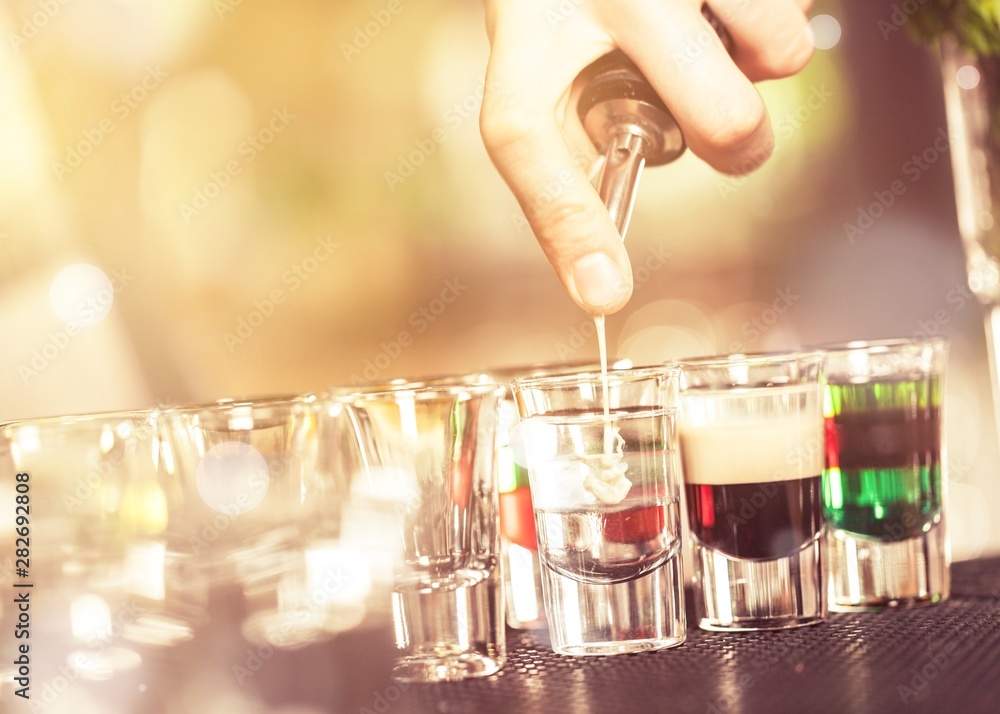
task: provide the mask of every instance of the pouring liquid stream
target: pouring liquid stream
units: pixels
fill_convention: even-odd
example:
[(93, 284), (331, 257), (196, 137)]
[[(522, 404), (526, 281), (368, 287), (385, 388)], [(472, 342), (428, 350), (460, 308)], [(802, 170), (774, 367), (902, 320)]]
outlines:
[(614, 431), (610, 416), (607, 349), (605, 322), (605, 314), (594, 315), (595, 326), (598, 342), (602, 381), (602, 398), (604, 417), (604, 455), (606, 459), (613, 453)]
[(610, 395), (605, 324), (605, 316), (601, 314), (594, 317), (598, 341), (601, 365), (603, 416), (603, 447), (599, 467), (593, 469), (584, 482), (584, 488), (605, 504), (612, 505), (623, 502), (633, 484), (625, 475), (628, 466), (624, 462), (624, 440), (613, 423), (610, 412)]

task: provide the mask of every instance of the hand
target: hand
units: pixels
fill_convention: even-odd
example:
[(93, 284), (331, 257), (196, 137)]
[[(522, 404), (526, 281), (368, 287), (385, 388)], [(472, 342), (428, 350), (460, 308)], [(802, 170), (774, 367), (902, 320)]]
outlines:
[(794, 75), (810, 60), (813, 48), (808, 40), (806, 14), (812, 0), (711, 0), (707, 3), (726, 28), (734, 42), (731, 56), (701, 13), (701, 0), (569, 0), (541, 3), (536, 0), (484, 0), (491, 51), (479, 128), (491, 159), (517, 199), (542, 248), (572, 299), (583, 309), (594, 314), (614, 313), (626, 304), (632, 293), (632, 272), (624, 245), (604, 205), (567, 145), (561, 128), (572, 81), (587, 65), (616, 47), (621, 48), (637, 65), (674, 114), (692, 151), (718, 170), (732, 174), (747, 174), (763, 163), (773, 150), (773, 136), (767, 111), (752, 82)]

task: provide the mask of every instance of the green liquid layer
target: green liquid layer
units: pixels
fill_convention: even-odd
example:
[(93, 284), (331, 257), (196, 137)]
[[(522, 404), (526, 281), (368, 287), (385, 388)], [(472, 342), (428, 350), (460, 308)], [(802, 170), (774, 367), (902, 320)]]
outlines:
[(871, 382), (860, 384), (828, 386), (826, 406), (827, 430), (827, 467), (823, 476), (824, 511), (827, 522), (834, 527), (856, 535), (883, 540), (899, 540), (918, 537), (937, 521), (941, 512), (942, 494), (940, 395), (939, 379)]

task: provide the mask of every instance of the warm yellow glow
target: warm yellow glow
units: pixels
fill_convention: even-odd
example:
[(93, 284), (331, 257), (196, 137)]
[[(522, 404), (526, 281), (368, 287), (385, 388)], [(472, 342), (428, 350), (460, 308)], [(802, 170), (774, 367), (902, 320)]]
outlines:
[(23, 455), (34, 453), (39, 451), (41, 445), (40, 438), (40, 433), (38, 427), (31, 425), (27, 425), (18, 428), (12, 444), (12, 450), (14, 453), (15, 464), (21, 465), (21, 459)]
[(417, 441), (419, 435), (417, 423), (415, 398), (412, 393), (400, 392), (396, 398), (399, 410), (400, 424), (400, 432), (403, 437)]
[(229, 414), (228, 423), (229, 430), (234, 431), (249, 431), (254, 428), (253, 407), (248, 405), (246, 406), (234, 406)]
[(128, 548), (125, 558), (125, 578), (129, 592), (135, 595), (155, 601), (163, 601), (165, 597), (165, 589), (164, 578), (166, 554), (165, 544), (153, 541), (145, 541), (131, 544)]
[(160, 454), (163, 460), (163, 464), (167, 474), (173, 475), (175, 472), (175, 466), (172, 448), (169, 441), (164, 439), (159, 441)]
[(371, 583), (367, 560), (364, 554), (358, 550), (332, 542), (312, 546), (305, 551), (305, 559), (307, 574), (307, 588), (313, 599), (320, 600), (326, 598), (334, 602), (363, 602), (371, 590)]
[(110, 425), (104, 425), (102, 428), (100, 438), (100, 448), (102, 454), (107, 455), (113, 449), (115, 442), (115, 435), (113, 430)]
[(120, 512), (121, 522), (123, 527), (127, 533), (149, 536), (164, 532), (168, 522), (168, 511), (166, 497), (160, 485), (154, 481), (137, 481), (126, 486)]

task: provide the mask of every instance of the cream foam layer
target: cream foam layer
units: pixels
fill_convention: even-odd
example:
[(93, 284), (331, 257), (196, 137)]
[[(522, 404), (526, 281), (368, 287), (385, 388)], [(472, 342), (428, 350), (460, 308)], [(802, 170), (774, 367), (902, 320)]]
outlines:
[(726, 485), (782, 481), (819, 476), (824, 468), (824, 437), (822, 415), (818, 408), (800, 416), (750, 421), (729, 421), (721, 424), (693, 427), (682, 423), (679, 432), (680, 451), (683, 462), (685, 483)]

